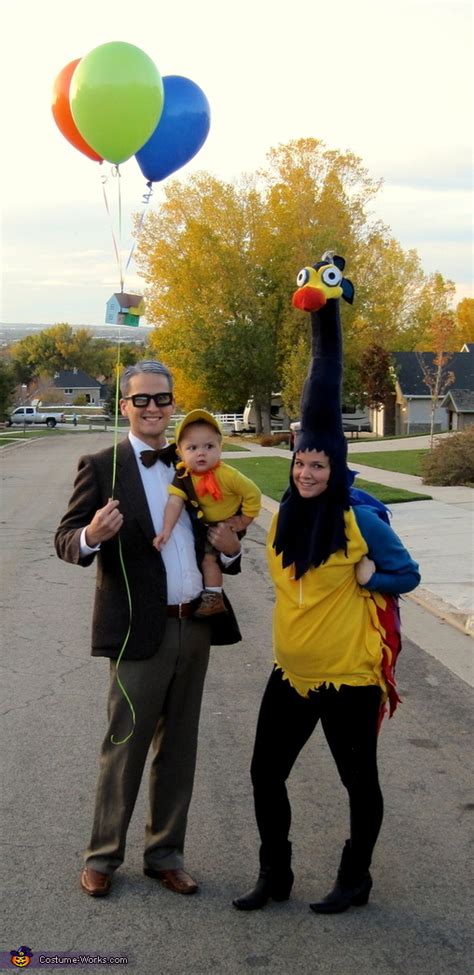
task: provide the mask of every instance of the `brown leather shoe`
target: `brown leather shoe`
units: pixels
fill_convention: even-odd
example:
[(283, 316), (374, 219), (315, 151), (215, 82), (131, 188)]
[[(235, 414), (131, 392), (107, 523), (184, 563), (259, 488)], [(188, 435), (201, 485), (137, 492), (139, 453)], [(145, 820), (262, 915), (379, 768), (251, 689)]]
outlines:
[(91, 868), (85, 867), (82, 871), (80, 877), (80, 884), (83, 890), (89, 895), (95, 897), (101, 897), (108, 895), (111, 889), (112, 883), (111, 875), (99, 872)]
[(162, 883), (168, 889), (179, 894), (188, 895), (195, 894), (198, 890), (198, 885), (188, 873), (181, 869), (155, 870), (151, 868), (145, 867), (144, 872), (145, 875)]

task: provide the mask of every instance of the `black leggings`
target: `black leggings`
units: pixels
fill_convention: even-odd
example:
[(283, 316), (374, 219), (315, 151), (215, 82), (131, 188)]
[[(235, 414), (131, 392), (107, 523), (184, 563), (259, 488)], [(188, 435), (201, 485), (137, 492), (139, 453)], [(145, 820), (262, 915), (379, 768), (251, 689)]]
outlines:
[(314, 730), (319, 719), (342, 781), (349, 794), (351, 845), (352, 855), (363, 871), (368, 869), (383, 817), (383, 797), (379, 786), (376, 755), (378, 718), (381, 692), (378, 686), (353, 687), (343, 684), (339, 690), (325, 686), (303, 698), (282, 676), (281, 671), (275, 669), (270, 676), (261, 704), (251, 769), (256, 816), (262, 844), (261, 861), (277, 864), (287, 846), (291, 820), (291, 810), (286, 787), (286, 781), (298, 755)]

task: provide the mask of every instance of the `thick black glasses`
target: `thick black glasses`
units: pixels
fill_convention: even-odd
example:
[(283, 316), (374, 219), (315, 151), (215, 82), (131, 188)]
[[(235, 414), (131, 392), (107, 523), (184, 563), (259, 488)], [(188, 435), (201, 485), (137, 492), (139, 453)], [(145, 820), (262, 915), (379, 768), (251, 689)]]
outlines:
[(155, 394), (136, 394), (123, 398), (132, 401), (133, 406), (139, 408), (148, 407), (152, 399), (157, 407), (161, 407), (170, 406), (173, 401), (173, 394), (170, 392), (163, 392)]

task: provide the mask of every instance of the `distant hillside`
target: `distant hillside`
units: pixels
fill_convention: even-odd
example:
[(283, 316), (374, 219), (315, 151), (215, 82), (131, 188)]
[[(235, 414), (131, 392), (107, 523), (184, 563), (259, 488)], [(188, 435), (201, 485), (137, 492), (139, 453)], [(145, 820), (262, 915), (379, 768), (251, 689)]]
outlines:
[[(125, 326), (121, 328), (111, 325), (72, 325), (71, 328), (75, 331), (81, 328), (89, 329), (93, 334), (94, 338), (116, 341), (120, 338), (128, 343), (145, 344), (154, 327), (141, 325), (135, 328)], [(40, 332), (52, 327), (54, 323), (0, 323), (0, 346), (4, 347), (29, 335)]]

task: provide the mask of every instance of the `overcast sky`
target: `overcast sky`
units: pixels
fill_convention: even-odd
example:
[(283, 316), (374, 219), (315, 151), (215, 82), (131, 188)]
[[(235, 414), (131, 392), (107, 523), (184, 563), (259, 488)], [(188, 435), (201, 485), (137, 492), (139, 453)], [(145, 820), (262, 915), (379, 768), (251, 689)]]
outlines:
[[(111, 206), (116, 206), (116, 184), (109, 164), (97, 165), (72, 147), (59, 132), (51, 115), (51, 88), (62, 66), (107, 41), (124, 40), (137, 45), (152, 58), (162, 75), (181, 74), (201, 85), (211, 105), (212, 120), (209, 138), (195, 159), (176, 174), (182, 178), (201, 168), (229, 181), (264, 164), (267, 150), (295, 138), (317, 137), (334, 149), (350, 149), (360, 157), (372, 176), (385, 180), (374, 209), (404, 248), (417, 248), (425, 272), (439, 271), (456, 283), (458, 299), (472, 295), (472, 91), (470, 67), (472, 55), (471, 4), (465, 0), (300, 0), (299, 4), (283, 0), (176, 0), (166, 3), (155, 0), (82, 0), (76, 3), (54, 0), (0, 0), (2, 19), (2, 199), (3, 255), (1, 321), (8, 322), (95, 324), (104, 322), (106, 301), (120, 286), (109, 221), (104, 205), (101, 178), (105, 171)], [(120, 166), (124, 222), (121, 245), (125, 262), (131, 249), (130, 216), (140, 209), (145, 182), (134, 157)], [(132, 262), (124, 286), (130, 290), (141, 287)], [(161, 189), (157, 183), (150, 207), (159, 201)], [(356, 268), (350, 273), (357, 286)]]

